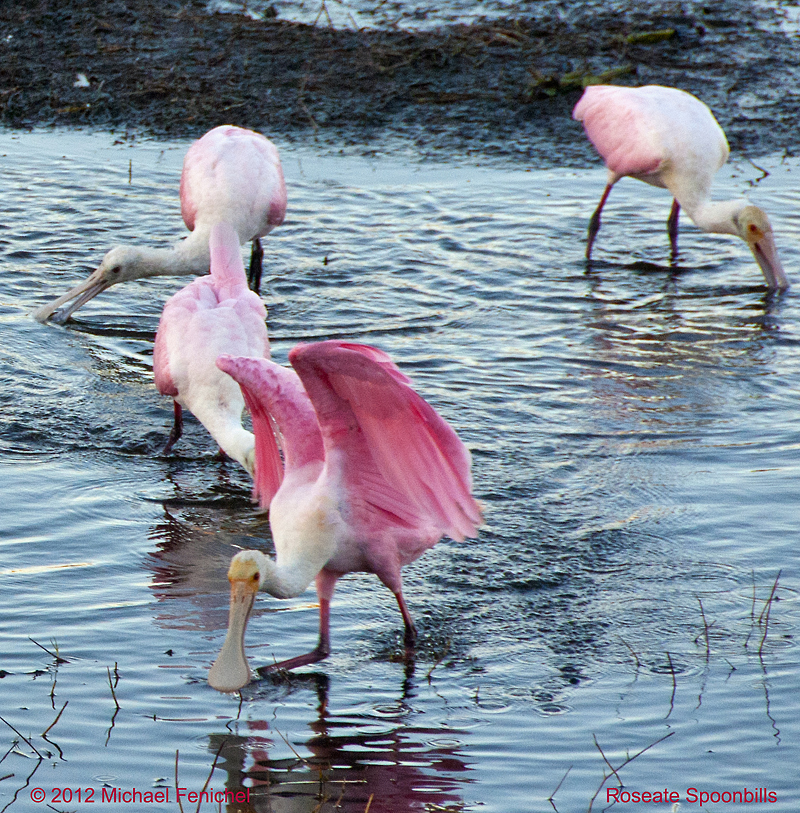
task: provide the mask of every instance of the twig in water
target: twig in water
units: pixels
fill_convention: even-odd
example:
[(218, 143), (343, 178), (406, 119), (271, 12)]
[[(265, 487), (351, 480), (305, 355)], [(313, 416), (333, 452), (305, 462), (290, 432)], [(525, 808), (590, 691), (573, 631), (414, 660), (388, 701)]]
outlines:
[(632, 647), (620, 636), (620, 639), (630, 652), (635, 662), (637, 670), (640, 668), (641, 664), (639, 659), (636, 653)]
[(754, 570), (751, 571), (752, 577), (752, 593), (751, 616), (751, 626), (744, 643), (744, 648), (747, 649), (751, 635), (756, 624), (755, 616), (756, 596), (756, 583)]
[(23, 739), (36, 754), (40, 759), (44, 759), (42, 755), (31, 742), (28, 738), (23, 735), (11, 724), (0, 715), (0, 720), (13, 730), (17, 735)]
[[(197, 807), (195, 813), (199, 813), (202, 802), (202, 797), (206, 790), (211, 779), (214, 770), (218, 761), (221, 752), (227, 743), (227, 739), (223, 739), (216, 753), (211, 767), (203, 787), (201, 791)], [(175, 770), (177, 771), (177, 765)], [(177, 779), (177, 772), (176, 776)]]
[(175, 760), (175, 787), (178, 804), (181, 813), (185, 813), (184, 812), (181, 801), (181, 796), (178, 790), (178, 773), (179, 751), (180, 750), (176, 749)]
[(364, 813), (369, 813), (370, 808), (374, 797), (374, 793), (370, 795)]
[(57, 644), (54, 643), (56, 649), (55, 653), (51, 651), (33, 639), (29, 637), (28, 639), (38, 647), (44, 651), (53, 658), (54, 658), (57, 664), (66, 663), (70, 662), (68, 660), (60, 657), (58, 653), (58, 649)]
[[(111, 668), (107, 667), (108, 679), (109, 684), (113, 700), (114, 700), (117, 711), (121, 708), (118, 702), (115, 692), (115, 685), (112, 681), (110, 669)], [(117, 666), (115, 662), (115, 675), (116, 673)], [(118, 674), (117, 676), (117, 682), (118, 680)]]
[(548, 798), (548, 800), (555, 811), (558, 813), (557, 809), (554, 802), (554, 798), (556, 794), (566, 779), (573, 766), (571, 764), (565, 773), (554, 790)]
[[(676, 732), (672, 731), (644, 748), (635, 754), (626, 758), (616, 769), (612, 767), (606, 758), (597, 742), (595, 735), (593, 737), (603, 758), (612, 770), (612, 774), (616, 776), (621, 785), (623, 784), (619, 778), (618, 771), (650, 749), (672, 736)], [(597, 789), (591, 800), (587, 813), (591, 813), (594, 802), (600, 793), (610, 775), (605, 775), (601, 783)]]
[(702, 601), (698, 596), (698, 601), (700, 608), (701, 616), (703, 621), (706, 646), (706, 663), (708, 664), (710, 657), (709, 627), (707, 621), (704, 611)]
[(54, 720), (41, 735), (41, 737), (46, 738), (47, 733), (54, 727), (59, 720), (69, 701), (65, 701), (65, 702), (58, 714)]
[(612, 775), (616, 776), (617, 780), (621, 788), (624, 784), (618, 774), (616, 769), (613, 767), (603, 751), (597, 739), (595, 734), (593, 732), (593, 740), (596, 747), (600, 753), (603, 759), (608, 766), (612, 773)]
[(279, 729), (275, 729), (276, 733), (280, 736), (298, 760), (304, 764), (309, 765), (308, 760), (302, 757), (296, 750), (289, 741), (283, 734)]
[(667, 651), (666, 653), (672, 677), (672, 683), (673, 685), (671, 698), (670, 703), (670, 710), (667, 716), (668, 718), (672, 712), (674, 708), (674, 703), (676, 692), (677, 687), (676, 680), (676, 675), (673, 663), (671, 657), (670, 653)]
[(763, 618), (763, 633), (758, 652), (759, 657), (761, 657), (764, 645), (767, 637), (769, 620), (772, 602), (773, 602), (779, 579), (782, 571), (779, 570), (764, 609), (759, 617), (759, 624), (761, 625)]

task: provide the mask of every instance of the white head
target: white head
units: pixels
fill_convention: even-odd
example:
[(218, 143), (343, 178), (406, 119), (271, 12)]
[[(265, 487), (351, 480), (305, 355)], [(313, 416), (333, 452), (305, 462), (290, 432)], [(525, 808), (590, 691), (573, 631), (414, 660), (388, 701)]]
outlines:
[(228, 576), (231, 586), (228, 629), (225, 641), (219, 655), (209, 671), (208, 682), (214, 688), (220, 691), (236, 691), (249, 683), (251, 675), (244, 649), (244, 637), (248, 620), (257, 593), (264, 581), (266, 571), (265, 562), (270, 560), (263, 554), (253, 550), (244, 550), (234, 556), (229, 567)]
[[(130, 246), (118, 246), (107, 252), (97, 269), (84, 281), (48, 305), (44, 306), (34, 313), (34, 317), (41, 322), (53, 317), (53, 321), (63, 323), (77, 310), (100, 293), (115, 284), (151, 275), (152, 262), (150, 262), (146, 252), (139, 248)], [(56, 311), (67, 303), (72, 303), (56, 315)]]
[(747, 243), (764, 275), (769, 289), (783, 290), (789, 288), (789, 282), (779, 259), (771, 225), (766, 213), (761, 209), (753, 205), (745, 205), (734, 217), (734, 222), (739, 236)]

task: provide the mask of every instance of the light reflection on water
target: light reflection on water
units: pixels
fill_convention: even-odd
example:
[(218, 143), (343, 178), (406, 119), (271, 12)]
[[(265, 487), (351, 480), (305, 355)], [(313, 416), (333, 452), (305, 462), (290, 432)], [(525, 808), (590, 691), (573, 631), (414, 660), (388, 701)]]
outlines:
[[(208, 689), (204, 675), (223, 639), (227, 613), (225, 569), (236, 547), (267, 546), (265, 520), (250, 509), (248, 480), (193, 423), (171, 458), (159, 457), (172, 409), (153, 387), (149, 359), (161, 305), (185, 281), (161, 279), (118, 287), (87, 306), (68, 329), (36, 324), (27, 314), (89, 271), (110, 243), (146, 239), (161, 246), (182, 235), (176, 185), (185, 143), (112, 144), (108, 136), (36, 133), (0, 136), (3, 163), (0, 296), (1, 468), (5, 510), (0, 545), (3, 716), (48, 757), (22, 790), (37, 761), (24, 741), (0, 765), (0, 804), (29, 810), (31, 787), (172, 787), (177, 748), (181, 784), (199, 791), (219, 750), (212, 788), (250, 786), (253, 810), (316, 810), (377, 811), (469, 809), (519, 811), (550, 809), (550, 793), (561, 811), (586, 809), (607, 768), (592, 736), (614, 764), (672, 733), (620, 772), (632, 790), (767, 787), (780, 793), (774, 810), (795, 811), (793, 779), (798, 754), (796, 505), (798, 501), (798, 294), (769, 298), (745, 244), (682, 227), (679, 267), (667, 265), (666, 197), (639, 183), (622, 181), (610, 200), (591, 272), (582, 261), (585, 224), (604, 183), (603, 171), (412, 166), (282, 151), (290, 194), (289, 221), (266, 241), (270, 332), (278, 361), (297, 340), (345, 335), (386, 349), (473, 449), (477, 495), (486, 505), (486, 526), (476, 542), (441, 544), (407, 570), (407, 592), (422, 633), (416, 664), (402, 663), (399, 622), (391, 595), (365, 574), (344, 579), (333, 602), (333, 656), (316, 670), (284, 682), (262, 681), (244, 690), (242, 703)], [(252, 660), (264, 664), (313, 647), (317, 614), (308, 594), (291, 603), (260, 599), (247, 639)], [(752, 193), (772, 213), (785, 266), (799, 291), (796, 162), (760, 159), (772, 172)], [(718, 196), (742, 194), (757, 171), (735, 166), (721, 181)], [(767, 637), (759, 619), (779, 570), (778, 602), (771, 603)], [(48, 740), (39, 737), (69, 701)], [(3, 726), (0, 755), (16, 736)], [(58, 664), (30, 638), (67, 660)]]

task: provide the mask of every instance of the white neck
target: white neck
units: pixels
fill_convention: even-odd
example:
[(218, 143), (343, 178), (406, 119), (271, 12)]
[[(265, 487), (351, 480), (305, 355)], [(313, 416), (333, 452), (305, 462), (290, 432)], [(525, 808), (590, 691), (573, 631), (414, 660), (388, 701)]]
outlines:
[(146, 277), (166, 275), (181, 275), (196, 274), (201, 275), (209, 273), (210, 261), (208, 230), (196, 230), (187, 237), (168, 249), (157, 249), (145, 247), (137, 247), (138, 256), (137, 265), (137, 277)]
[(728, 201), (716, 202), (705, 202), (693, 208), (685, 207), (686, 212), (695, 224), (705, 232), (728, 234), (741, 236), (735, 218), (749, 203), (744, 199), (737, 199)]
[(257, 557), (261, 580), (260, 590), (266, 592), (274, 597), (283, 599), (295, 597), (303, 593), (309, 586), (321, 569), (325, 562), (318, 562), (314, 557), (292, 557), (291, 561), (285, 564), (280, 564), (259, 552), (253, 551)]

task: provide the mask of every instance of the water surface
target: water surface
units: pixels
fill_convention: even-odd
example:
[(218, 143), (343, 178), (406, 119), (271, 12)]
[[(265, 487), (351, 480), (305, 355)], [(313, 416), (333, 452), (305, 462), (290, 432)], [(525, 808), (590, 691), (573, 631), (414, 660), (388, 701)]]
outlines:
[[(799, 757), (797, 505), (800, 497), (798, 163), (775, 155), (742, 165), (721, 172), (717, 196), (749, 195), (770, 210), (792, 289), (782, 297), (766, 296), (757, 267), (743, 242), (681, 226), (679, 261), (670, 266), (664, 222), (670, 203), (663, 192), (626, 180), (611, 195), (591, 270), (582, 261), (586, 223), (605, 182), (604, 170), (396, 163), (281, 150), (290, 192), (288, 221), (266, 241), (266, 299), (274, 357), (283, 362), (296, 341), (339, 336), (375, 344), (388, 352), (473, 450), (475, 489), (487, 512), (479, 539), (458, 544), (446, 540), (406, 571), (407, 598), (422, 635), (415, 663), (403, 662), (400, 619), (391, 595), (371, 576), (342, 579), (333, 602), (331, 658), (286, 680), (262, 680), (231, 696), (208, 688), (205, 674), (223, 641), (227, 616), (226, 562), (239, 546), (270, 548), (267, 524), (250, 505), (248, 479), (192, 421), (172, 456), (160, 456), (172, 409), (152, 383), (151, 346), (163, 301), (187, 280), (158, 279), (120, 286), (87, 305), (66, 328), (33, 322), (29, 312), (87, 274), (111, 244), (128, 240), (164, 246), (183, 235), (176, 192), (185, 142), (115, 142), (111, 136), (70, 133), (0, 134), (2, 227), (0, 242), (1, 479), (5, 506), (0, 545), (0, 758), (0, 809), (35, 810), (30, 790), (41, 787), (55, 809), (93, 809), (74, 795), (78, 789), (154, 790), (178, 785), (199, 792), (208, 776), (214, 790), (249, 788), (251, 801), (230, 811), (587, 811), (610, 769), (652, 746), (618, 771), (629, 791), (677, 790), (685, 810), (687, 788), (723, 793), (764, 786), (778, 795), (769, 811), (796, 812)], [(316, 642), (316, 609), (312, 592), (290, 602), (260, 598), (247, 636), (254, 666), (306, 651)], [(145, 804), (141, 810), (177, 810), (173, 802)], [(72, 789), (72, 801), (54, 799), (52, 788)], [(591, 809), (608, 808), (603, 789)], [(120, 800), (103, 809), (132, 809)]]

